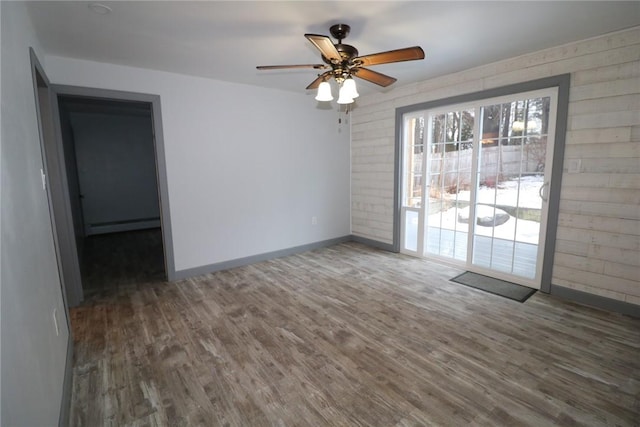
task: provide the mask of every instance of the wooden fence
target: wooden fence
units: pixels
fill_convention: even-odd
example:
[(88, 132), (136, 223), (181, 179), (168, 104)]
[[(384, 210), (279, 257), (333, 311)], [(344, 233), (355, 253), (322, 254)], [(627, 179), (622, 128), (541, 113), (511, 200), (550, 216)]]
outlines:
[[(503, 146), (483, 147), (480, 154), (479, 184), (493, 187), (501, 182), (518, 176), (539, 173), (544, 170), (545, 147), (540, 144), (525, 146)], [(472, 160), (472, 150), (462, 150), (443, 153), (435, 153), (430, 156), (430, 170), (429, 183), (432, 189), (444, 189), (448, 192), (453, 193), (462, 190), (468, 190), (471, 182)]]

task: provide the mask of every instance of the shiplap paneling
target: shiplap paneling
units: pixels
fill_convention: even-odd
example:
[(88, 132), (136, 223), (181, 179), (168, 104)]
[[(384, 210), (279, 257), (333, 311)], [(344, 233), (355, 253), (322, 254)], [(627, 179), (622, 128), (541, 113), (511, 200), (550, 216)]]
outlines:
[(640, 258), (640, 251), (633, 251), (629, 249), (592, 244), (593, 245), (588, 245), (587, 257), (594, 259), (601, 259), (615, 261), (620, 263), (624, 263), (628, 265), (638, 265)]
[(597, 129), (569, 130), (566, 135), (566, 145), (577, 144), (583, 145), (590, 143), (603, 143), (627, 141), (633, 141), (631, 137), (633, 127), (617, 127), (615, 128)]
[(625, 95), (632, 93), (640, 93), (640, 88), (638, 84), (638, 80), (635, 76), (634, 78), (624, 79), (602, 82), (595, 83), (582, 86), (572, 86), (572, 90), (570, 92), (570, 102), (576, 102), (582, 100), (604, 98)]
[(640, 221), (629, 219), (624, 219), (616, 217), (604, 217), (562, 212), (559, 216), (559, 223), (563, 226), (584, 229), (605, 231), (620, 234), (628, 234), (640, 236)]
[(603, 107), (600, 112), (590, 114), (574, 115), (569, 117), (568, 128), (571, 130), (606, 128), (613, 126), (619, 127), (626, 126), (632, 126), (638, 122), (639, 112), (640, 109), (629, 111), (615, 111), (607, 112)]
[(608, 188), (591, 188), (569, 187), (565, 187), (566, 191), (566, 200), (592, 200), (595, 198), (600, 201), (614, 203), (625, 203), (637, 205), (640, 205), (640, 189), (622, 188), (624, 189)]
[(581, 158), (614, 158), (619, 157), (636, 158), (640, 158), (640, 145), (636, 142), (623, 142), (619, 143), (599, 143), (575, 145), (566, 146), (565, 153), (566, 158), (578, 157)]
[(571, 84), (574, 86), (581, 86), (589, 83), (623, 79), (628, 79), (640, 76), (640, 63), (635, 61), (634, 62), (630, 62), (600, 67), (598, 68), (572, 72), (572, 80)]
[(637, 111), (640, 110), (640, 94), (633, 94), (629, 95), (624, 95), (595, 100), (593, 99), (578, 101), (569, 104), (569, 116), (573, 115), (595, 113), (599, 113), (603, 110), (611, 112), (633, 110)]
[(598, 274), (577, 268), (571, 268), (558, 265), (554, 265), (554, 283), (561, 285), (564, 283), (583, 284), (593, 287), (620, 293), (627, 295), (640, 296), (640, 291), (636, 280), (629, 280), (610, 276), (603, 274)]
[[(586, 173), (609, 174), (621, 175), (632, 174), (637, 175), (640, 170), (640, 159), (636, 158), (628, 158), (624, 157), (620, 158), (610, 157), (604, 157), (602, 158), (586, 158), (582, 160), (582, 168), (581, 172)], [(632, 188), (637, 188), (637, 180), (636, 183), (631, 183)], [(625, 177), (621, 177), (622, 180)]]
[(609, 217), (627, 219), (638, 221), (640, 220), (640, 210), (636, 204), (626, 204), (602, 202), (564, 200), (560, 202), (560, 211), (569, 213), (593, 215), (600, 217)]
[[(393, 198), (395, 126), (395, 108), (564, 73), (571, 73), (569, 116), (556, 248), (552, 282), (558, 285), (635, 304), (640, 302), (640, 26), (628, 30), (552, 48), (461, 72), (394, 89), (389, 92), (360, 97), (352, 115), (352, 234), (388, 243), (393, 242)], [(580, 159), (579, 173), (567, 173), (567, 159)]]

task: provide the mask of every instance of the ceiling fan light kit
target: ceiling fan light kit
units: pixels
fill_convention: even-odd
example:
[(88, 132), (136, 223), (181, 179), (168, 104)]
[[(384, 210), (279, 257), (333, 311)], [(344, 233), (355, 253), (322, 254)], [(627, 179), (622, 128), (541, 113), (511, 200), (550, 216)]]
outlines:
[(329, 82), (324, 81), (326, 82), (321, 82), (318, 88), (317, 96), (314, 98), (318, 101), (330, 101), (334, 99), (331, 92), (331, 87), (329, 83)]
[(334, 100), (329, 81), (332, 77), (339, 86), (338, 104), (351, 104), (359, 96), (353, 76), (357, 77), (383, 87), (387, 87), (395, 82), (395, 78), (376, 72), (364, 67), (383, 64), (424, 59), (424, 51), (418, 46), (360, 56), (357, 49), (351, 45), (343, 44), (342, 40), (349, 34), (350, 26), (345, 24), (337, 24), (330, 27), (330, 34), (339, 41), (335, 45), (329, 36), (310, 34), (304, 36), (320, 51), (323, 64), (278, 65), (264, 66), (258, 66), (257, 70), (266, 70), (296, 68), (331, 69), (319, 75), (306, 89), (310, 90), (317, 89), (316, 100), (324, 102)]
[(350, 104), (354, 102), (353, 98), (349, 96), (348, 91), (344, 89), (346, 87), (342, 86), (339, 91), (339, 96), (337, 102), (337, 103), (342, 105), (346, 104)]
[[(335, 79), (339, 85), (339, 94), (337, 102), (339, 104), (351, 104), (360, 95), (357, 91), (355, 80), (349, 76), (350, 77), (344, 78), (340, 77)], [(318, 101), (330, 101), (334, 99), (331, 90), (331, 86), (328, 81), (324, 81), (319, 84), (317, 94), (315, 98)]]
[(345, 79), (343, 83), (342, 89), (346, 91), (348, 96), (351, 98), (355, 99), (355, 98), (359, 97), (359, 93), (357, 92), (356, 83), (354, 79), (350, 77), (346, 79)]

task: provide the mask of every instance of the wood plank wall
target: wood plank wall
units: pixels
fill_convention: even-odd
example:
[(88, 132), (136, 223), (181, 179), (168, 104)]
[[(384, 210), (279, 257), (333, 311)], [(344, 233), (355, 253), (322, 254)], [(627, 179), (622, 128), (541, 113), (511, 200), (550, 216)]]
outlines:
[[(555, 75), (571, 73), (570, 101), (556, 249), (552, 283), (558, 285), (605, 297), (640, 305), (640, 26), (627, 30), (552, 48), (484, 66), (371, 95), (361, 97), (352, 113), (352, 176), (352, 231), (354, 235), (386, 243), (393, 242), (393, 209), (395, 108)], [(567, 166), (571, 160), (581, 160), (579, 173), (568, 173)]]

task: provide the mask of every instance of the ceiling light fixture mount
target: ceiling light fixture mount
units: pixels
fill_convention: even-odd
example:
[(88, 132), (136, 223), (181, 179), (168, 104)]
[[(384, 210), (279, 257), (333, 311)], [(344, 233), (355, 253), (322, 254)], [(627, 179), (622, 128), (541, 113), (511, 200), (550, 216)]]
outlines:
[(358, 94), (353, 77), (357, 77), (386, 88), (397, 80), (394, 78), (363, 67), (368, 66), (398, 62), (424, 59), (425, 55), (421, 47), (417, 46), (361, 56), (356, 48), (341, 41), (350, 33), (350, 26), (345, 24), (337, 24), (330, 27), (330, 34), (339, 41), (334, 44), (330, 37), (322, 35), (310, 34), (305, 34), (306, 38), (320, 51), (323, 64), (280, 65), (258, 66), (258, 70), (269, 70), (291, 68), (331, 69), (319, 75), (306, 89), (318, 89), (318, 93), (315, 99), (319, 101), (329, 101), (333, 99), (331, 92), (329, 81), (333, 78), (339, 86), (338, 104), (348, 104), (353, 103)]

